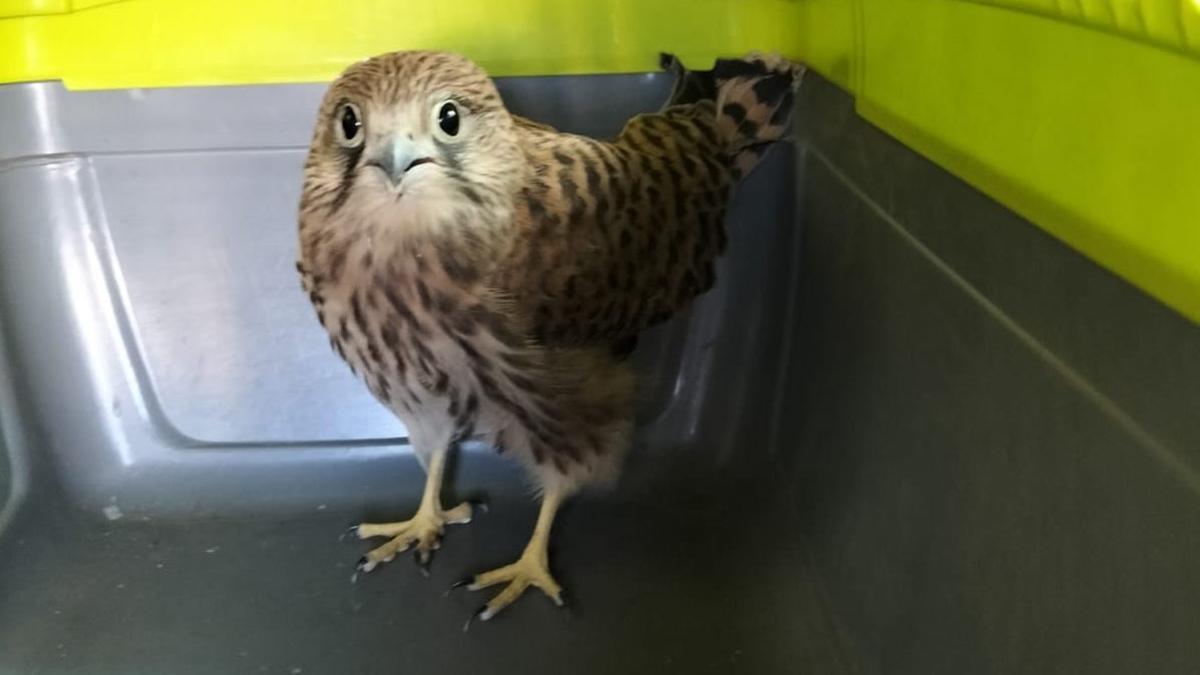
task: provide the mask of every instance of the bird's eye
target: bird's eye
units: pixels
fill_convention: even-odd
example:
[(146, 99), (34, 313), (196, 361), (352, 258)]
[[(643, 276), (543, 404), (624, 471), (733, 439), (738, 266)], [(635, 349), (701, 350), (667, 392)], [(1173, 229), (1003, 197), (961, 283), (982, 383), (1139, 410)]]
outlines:
[(335, 124), (339, 142), (346, 147), (355, 147), (361, 143), (364, 135), (362, 129), (363, 125), (361, 115), (357, 106), (351, 103), (344, 103), (339, 109), (335, 118)]
[(438, 112), (438, 123), (441, 130), (449, 136), (453, 136), (457, 135), (460, 125), (460, 116), (457, 106), (452, 102), (447, 102), (442, 104)]

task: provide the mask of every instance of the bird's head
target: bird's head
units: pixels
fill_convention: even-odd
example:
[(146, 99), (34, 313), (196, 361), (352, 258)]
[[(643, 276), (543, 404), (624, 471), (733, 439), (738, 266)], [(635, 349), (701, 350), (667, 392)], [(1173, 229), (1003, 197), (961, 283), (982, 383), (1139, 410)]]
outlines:
[(386, 54), (351, 65), (329, 88), (322, 102), (305, 169), (300, 219), (342, 229), (384, 231), (398, 236), (430, 234), (456, 229), (488, 227), (489, 222), (505, 216), (519, 182), (520, 153), (512, 120), (488, 74), (468, 59), (453, 53), (417, 51)]

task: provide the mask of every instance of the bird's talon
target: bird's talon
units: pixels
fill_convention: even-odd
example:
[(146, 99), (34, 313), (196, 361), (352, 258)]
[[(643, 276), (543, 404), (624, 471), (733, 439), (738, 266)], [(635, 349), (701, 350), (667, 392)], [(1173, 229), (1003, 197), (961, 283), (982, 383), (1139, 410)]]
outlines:
[(470, 616), (469, 616), (463, 626), (463, 633), (468, 632), (470, 626), (473, 620), (477, 618), (486, 622), (485, 614), (488, 608), (486, 603)]
[(448, 597), (454, 590), (472, 583), (474, 577), (466, 577), (459, 580), (450, 585), (443, 593), (443, 597)]
[(421, 573), (424, 578), (430, 578), (430, 571), (429, 569), (430, 557), (428, 552), (418, 549), (414, 551), (414, 560)]
[(557, 608), (569, 618), (574, 618), (576, 609), (564, 591), (559, 596), (556, 602)]

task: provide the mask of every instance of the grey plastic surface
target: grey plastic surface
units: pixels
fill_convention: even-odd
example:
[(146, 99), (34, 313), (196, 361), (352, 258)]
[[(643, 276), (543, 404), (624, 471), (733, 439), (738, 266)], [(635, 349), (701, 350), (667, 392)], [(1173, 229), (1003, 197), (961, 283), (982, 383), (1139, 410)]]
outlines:
[[(745, 186), (730, 214), (730, 255), (718, 266), (722, 284), (684, 316), (644, 336), (635, 357), (643, 374), (636, 449), (619, 492), (573, 501), (556, 526), (554, 567), (573, 598), (574, 619), (531, 597), (485, 631), (463, 636), (459, 626), (482, 599), (466, 593), (444, 600), (440, 591), (459, 576), (512, 558), (528, 535), (533, 505), (519, 468), (482, 447), (465, 449), (448, 491), (489, 496), (494, 514), (451, 533), (428, 582), (402, 561), (352, 587), (347, 580), (363, 544), (337, 539), (347, 523), (409, 514), (419, 498), (424, 476), (403, 441), (404, 429), (368, 396), (330, 350), (294, 275), (295, 216), (300, 170), (321, 86), (80, 93), (47, 83), (0, 88), (0, 111), (27, 126), (0, 146), (0, 320), (13, 374), (0, 428), (20, 432), (8, 454), (27, 459), (31, 492), (0, 539), (0, 670), (67, 672), (387, 672), (395, 662), (422, 672), (481, 668), (489, 672), (552, 672), (588, 653), (580, 672), (612, 672), (633, 667), (691, 672), (744, 665), (766, 673), (805, 663), (840, 669), (841, 657), (803, 549), (771, 540), (778, 517), (746, 517), (712, 494), (749, 484), (771, 455), (773, 356), (780, 351), (791, 279), (786, 252), (795, 241), (796, 153), (782, 147)], [(670, 88), (664, 76), (505, 79), (500, 88), (514, 110), (578, 133), (613, 135), (634, 112), (658, 108)], [(742, 504), (771, 511), (779, 496), (767, 493)], [(745, 585), (747, 568), (781, 583)]]
[[(730, 245), (715, 288), (691, 312), (643, 339), (634, 357), (645, 374), (635, 449), (618, 490), (571, 501), (556, 527), (551, 563), (573, 602), (567, 615), (532, 595), (487, 626), (459, 631), (481, 597), (440, 592), (461, 575), (509, 561), (521, 548), (534, 518), (519, 469), (479, 447), (467, 448), (455, 465), (450, 493), (490, 495), (493, 513), (450, 533), (427, 581), (401, 559), (352, 586), (348, 574), (365, 545), (336, 536), (350, 522), (411, 514), (423, 477), (403, 442), (403, 428), (379, 410), (333, 356), (299, 289), (292, 266), (299, 168), (320, 86), (293, 86), (80, 93), (48, 83), (0, 87), (0, 343), (0, 582), (0, 673), (365, 673), (382, 672), (613, 673), (1200, 673), (1200, 481), (1200, 330), (855, 117), (848, 96), (810, 73), (801, 92), (796, 145), (773, 152), (740, 190), (729, 218)], [(657, 108), (669, 83), (652, 76), (504, 79), (501, 90), (516, 111), (578, 132), (612, 134), (633, 111)]]
[[(0, 92), (5, 117), (28, 122), (31, 134), (6, 135), (0, 148), (0, 248), (4, 257), (0, 288), (17, 357), (36, 371), (64, 377), (36, 377), (28, 384), (40, 425), (55, 429), (45, 450), (58, 460), (71, 495), (94, 512), (113, 505), (132, 515), (227, 513), (243, 509), (353, 503), (395, 495), (378, 477), (378, 464), (396, 463), (404, 429), (334, 357), (298, 286), (294, 269), (299, 174), (321, 86), (69, 93), (54, 83), (6, 86)], [(517, 110), (583, 134), (614, 134), (631, 114), (658, 106), (670, 84), (656, 76), (590, 77), (578, 88), (553, 79), (508, 79), (502, 88)], [(703, 387), (715, 324), (702, 313), (695, 326), (683, 320), (649, 338), (645, 354), (662, 367), (648, 376), (642, 417), (669, 440), (682, 440), (696, 424), (694, 402)], [(709, 307), (723, 304), (723, 291), (704, 299)], [(304, 489), (264, 489), (268, 486), (304, 485)], [(698, 337), (683, 346), (684, 330)]]
[(801, 201), (805, 236), (799, 259), (801, 329), (796, 335), (784, 399), (796, 413), (791, 490), (824, 587), (861, 670), (877, 673), (1200, 673), (1200, 413), (1200, 328), (858, 119), (847, 97), (815, 79), (801, 103), (806, 167)]

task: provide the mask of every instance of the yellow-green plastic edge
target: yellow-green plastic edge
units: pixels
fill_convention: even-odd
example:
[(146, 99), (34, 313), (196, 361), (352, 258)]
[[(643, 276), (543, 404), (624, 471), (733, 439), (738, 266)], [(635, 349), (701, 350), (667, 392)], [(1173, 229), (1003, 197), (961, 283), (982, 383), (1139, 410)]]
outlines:
[(451, 1), (365, 0), (0, 0), (0, 31), (0, 82), (58, 79), (74, 89), (328, 81), (353, 61), (396, 49), (447, 49), (465, 53), (495, 75), (643, 72), (657, 68), (657, 54), (664, 49), (699, 62), (723, 54), (762, 49), (785, 51), (796, 44), (798, 3), (790, 0), (455, 0)]
[(802, 56), (855, 94), (858, 112), (878, 126), (1191, 319), (1200, 323), (1200, 0), (853, 0), (802, 1)]
[(777, 50), (802, 59), (855, 94), (859, 112), (878, 126), (1192, 319), (1200, 322), (1200, 0), (608, 0), (582, 1), (536, 0), (428, 2), (216, 0), (204, 3), (164, 0), (0, 0), (0, 33), (0, 82), (58, 79), (77, 89), (329, 80), (352, 60), (393, 49), (438, 48), (463, 51), (497, 75), (635, 72), (653, 69), (658, 51), (673, 51), (692, 64), (753, 49)]

